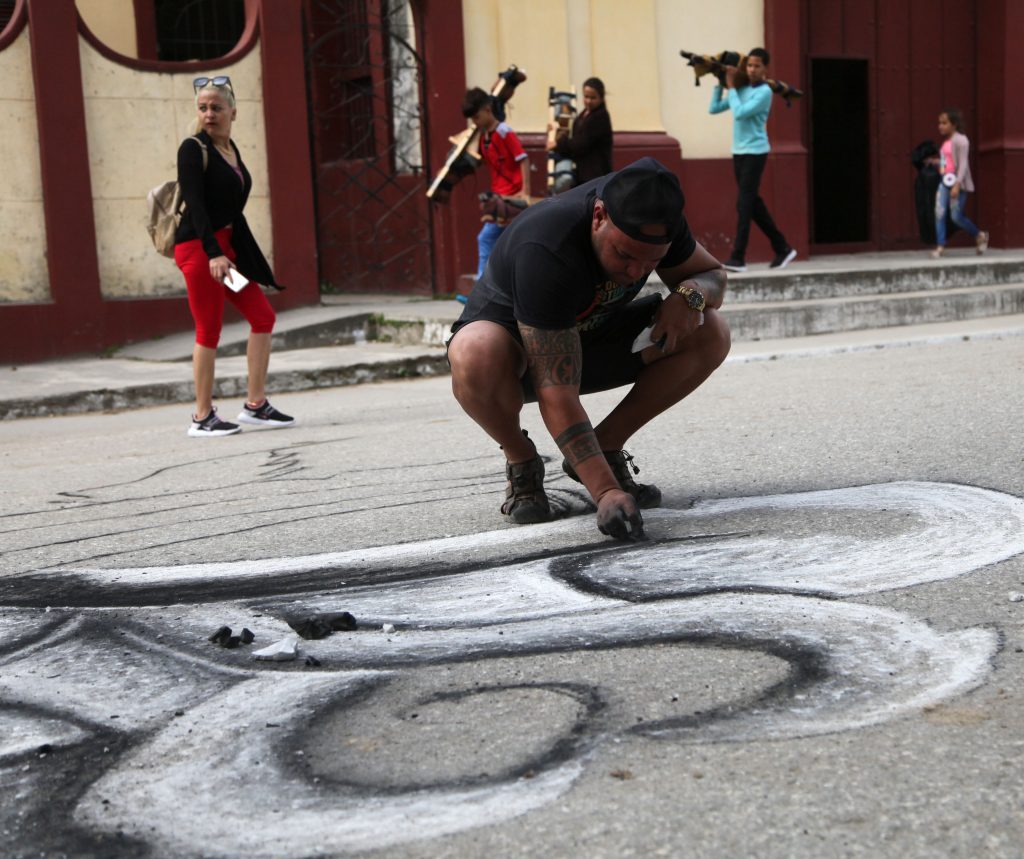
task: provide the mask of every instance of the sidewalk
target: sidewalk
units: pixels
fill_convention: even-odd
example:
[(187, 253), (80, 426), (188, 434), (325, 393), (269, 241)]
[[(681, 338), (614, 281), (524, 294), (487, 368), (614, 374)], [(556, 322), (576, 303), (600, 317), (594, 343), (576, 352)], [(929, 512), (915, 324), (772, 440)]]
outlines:
[[(268, 394), (448, 373), (443, 341), (452, 322), (463, 310), (457, 301), (382, 295), (327, 295), (321, 305), (279, 313), (268, 381)], [(923, 283), (932, 283), (949, 293), (979, 295), (978, 282), (1014, 291), (1024, 279), (1024, 250), (994, 250), (982, 257), (955, 248), (943, 261), (931, 261), (924, 252), (825, 257), (796, 261), (783, 271), (769, 270), (766, 264), (752, 266), (746, 273), (730, 275), (731, 293), (726, 313), (768, 314), (768, 304), (756, 304), (786, 296), (790, 308), (801, 303), (800, 297), (828, 293), (830, 300), (869, 302), (902, 289), (904, 296), (918, 296)], [(83, 413), (192, 401), (191, 359), (193, 332), (187, 332), (126, 346), (111, 357), (82, 357), (0, 369), (0, 419)], [(1010, 311), (981, 317), (929, 321), (922, 315), (915, 324), (735, 342), (729, 361), (748, 361), (827, 352), (912, 345), (951, 339), (1024, 336), (1024, 309), (1015, 298)], [(247, 324), (239, 320), (225, 325), (217, 360), (217, 397), (223, 400), (245, 397)], [(840, 282), (855, 293), (842, 300), (831, 296)]]

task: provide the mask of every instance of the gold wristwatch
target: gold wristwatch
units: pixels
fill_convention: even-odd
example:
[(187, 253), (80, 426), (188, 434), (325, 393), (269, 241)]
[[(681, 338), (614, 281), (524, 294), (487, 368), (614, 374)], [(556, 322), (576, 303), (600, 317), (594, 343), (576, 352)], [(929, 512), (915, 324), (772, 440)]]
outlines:
[(674, 287), (673, 291), (684, 298), (691, 309), (701, 312), (703, 312), (706, 306), (706, 301), (704, 295), (698, 289), (680, 284)]

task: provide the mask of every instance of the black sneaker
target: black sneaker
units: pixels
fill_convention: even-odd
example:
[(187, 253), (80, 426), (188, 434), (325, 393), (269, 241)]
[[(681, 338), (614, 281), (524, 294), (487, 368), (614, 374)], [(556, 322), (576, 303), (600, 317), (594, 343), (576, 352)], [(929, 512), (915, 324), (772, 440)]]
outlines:
[(187, 432), (187, 436), (199, 438), (215, 437), (234, 434), (241, 431), (241, 427), (235, 424), (221, 420), (216, 413), (216, 407), (212, 407), (210, 413), (200, 421), (194, 417)]
[(296, 422), (294, 418), (277, 411), (265, 398), (261, 406), (255, 409), (246, 404), (236, 419), (241, 423), (268, 428), (282, 428), (294, 425)]
[(785, 268), (797, 255), (797, 250), (789, 248), (776, 255), (770, 264), (770, 268)]
[(726, 270), (739, 273), (747, 271), (747, 269), (745, 262), (734, 258), (731, 258), (722, 264)]
[[(624, 450), (619, 451), (603, 451), (604, 455), (616, 478), (621, 488), (633, 496), (639, 508), (644, 509), (650, 509), (660, 506), (662, 498), (661, 492), (656, 486), (636, 483), (633, 478), (633, 474), (639, 474), (639, 469), (635, 464), (631, 455)], [(566, 475), (578, 482), (582, 482), (567, 460), (563, 460), (562, 468)]]

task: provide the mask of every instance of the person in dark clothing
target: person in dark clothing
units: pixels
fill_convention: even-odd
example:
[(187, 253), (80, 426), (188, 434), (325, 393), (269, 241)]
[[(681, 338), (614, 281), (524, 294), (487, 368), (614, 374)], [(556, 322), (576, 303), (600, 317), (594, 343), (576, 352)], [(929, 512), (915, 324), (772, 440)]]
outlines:
[[(596, 507), (598, 529), (619, 539), (633, 539), (644, 532), (640, 509), (660, 506), (661, 493), (656, 486), (634, 482), (631, 457), (621, 448), (635, 432), (697, 389), (724, 362), (730, 347), (729, 327), (720, 311), (726, 287), (726, 274), (711, 254), (696, 242), (683, 212), (684, 198), (676, 176), (650, 156), (621, 170), (549, 198), (519, 215), (505, 230), (448, 341), (453, 393), (462, 408), (502, 448), (506, 461), (506, 497), (501, 509), (516, 525), (547, 521), (552, 515), (544, 488), (545, 462), (519, 425), (524, 402), (536, 400), (547, 429), (564, 456), (563, 472), (585, 486)], [(627, 394), (597, 426), (592, 426), (580, 395), (630, 385)], [(670, 293), (637, 297), (654, 270)]]
[[(247, 348), (248, 372), (248, 398), (236, 420), (249, 425), (271, 428), (289, 427), (296, 421), (273, 408), (264, 395), (275, 314), (258, 283), (280, 288), (242, 213), (252, 187), (252, 179), (230, 134), (236, 114), (234, 91), (228, 76), (195, 78), (197, 116), (196, 134), (182, 142), (177, 155), (178, 180), (186, 207), (175, 236), (174, 260), (185, 277), (190, 309), (196, 324), (196, 341), (193, 352), (196, 409), (187, 434), (192, 437), (207, 438), (238, 433), (240, 426), (220, 419), (212, 402), (216, 351), (221, 331), (225, 298), (245, 316), (251, 327)], [(237, 291), (227, 285), (234, 270), (249, 280)]]
[(612, 172), (613, 131), (605, 100), (605, 87), (600, 78), (592, 77), (584, 81), (582, 89), (584, 109), (573, 121), (571, 135), (564, 129), (560, 129), (553, 123), (549, 123), (547, 149), (575, 161), (576, 186)]

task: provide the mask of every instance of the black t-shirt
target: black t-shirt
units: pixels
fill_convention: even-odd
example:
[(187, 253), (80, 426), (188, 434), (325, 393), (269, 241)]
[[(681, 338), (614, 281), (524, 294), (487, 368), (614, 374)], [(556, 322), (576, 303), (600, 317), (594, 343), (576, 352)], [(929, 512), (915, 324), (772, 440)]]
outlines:
[[(600, 266), (592, 245), (591, 227), (594, 202), (613, 173), (533, 205), (512, 221), (499, 238), (489, 258), (484, 274), (473, 289), (466, 307), (455, 328), (475, 319), (489, 319), (513, 328), (517, 321), (539, 329), (558, 330), (576, 326), (582, 331), (595, 329), (637, 295), (646, 282), (647, 276), (625, 287), (608, 280)], [(694, 253), (697, 244), (684, 218), (681, 229), (658, 268), (680, 265)]]

